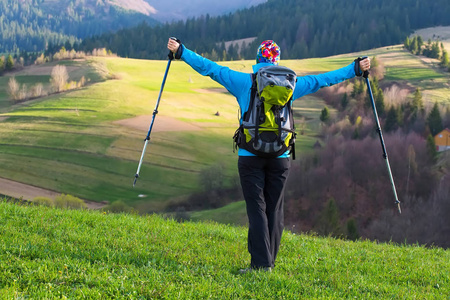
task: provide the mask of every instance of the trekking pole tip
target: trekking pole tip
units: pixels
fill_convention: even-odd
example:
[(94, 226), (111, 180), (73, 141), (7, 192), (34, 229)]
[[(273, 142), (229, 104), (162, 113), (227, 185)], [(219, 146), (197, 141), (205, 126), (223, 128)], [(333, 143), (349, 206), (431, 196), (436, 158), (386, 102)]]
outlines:
[(401, 209), (400, 202), (397, 202), (398, 210), (400, 215), (402, 213)]

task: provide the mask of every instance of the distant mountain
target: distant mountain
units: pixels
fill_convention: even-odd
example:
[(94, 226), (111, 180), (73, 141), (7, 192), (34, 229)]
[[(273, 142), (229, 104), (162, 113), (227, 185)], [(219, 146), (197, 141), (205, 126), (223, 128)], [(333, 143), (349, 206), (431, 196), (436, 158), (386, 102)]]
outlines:
[(155, 15), (157, 12), (155, 8), (153, 7), (147, 2), (143, 0), (110, 0), (109, 2), (114, 5), (116, 5), (125, 9), (142, 13), (143, 14), (150, 16), (151, 15)]
[[(163, 22), (177, 20), (183, 20), (190, 18), (208, 14), (211, 16), (215, 16), (230, 13), (240, 9), (244, 9), (267, 2), (267, 0), (192, 0), (188, 1), (184, 0), (171, 0), (167, 1), (155, 0), (144, 0), (155, 10), (151, 16), (158, 20)], [(137, 0), (120, 0), (119, 2), (137, 2)]]
[(159, 23), (150, 16), (156, 12), (145, 0), (61, 0), (57, 1), (51, 0), (0, 0), (0, 47), (0, 52), (40, 51), (45, 50), (48, 44), (62, 44), (68, 41), (72, 44), (76, 42), (80, 42), (83, 38), (134, 26), (144, 21), (151, 26)]

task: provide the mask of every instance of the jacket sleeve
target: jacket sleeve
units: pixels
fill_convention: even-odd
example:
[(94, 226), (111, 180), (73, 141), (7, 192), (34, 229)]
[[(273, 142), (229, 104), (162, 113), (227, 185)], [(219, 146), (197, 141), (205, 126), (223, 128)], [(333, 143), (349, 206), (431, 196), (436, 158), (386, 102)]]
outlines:
[(351, 78), (355, 77), (354, 62), (353, 63), (343, 68), (317, 75), (310, 75), (306, 76), (298, 77), (296, 85), (293, 96), (294, 100), (308, 94), (313, 93), (323, 87), (331, 86)]
[(200, 74), (204, 76), (208, 76), (226, 88), (232, 95), (236, 97), (240, 96), (247, 87), (250, 76), (249, 74), (232, 70), (227, 67), (222, 66), (210, 60), (203, 57), (188, 49), (184, 45), (181, 47), (184, 47), (183, 52), (181, 59), (189, 65), (196, 71)]

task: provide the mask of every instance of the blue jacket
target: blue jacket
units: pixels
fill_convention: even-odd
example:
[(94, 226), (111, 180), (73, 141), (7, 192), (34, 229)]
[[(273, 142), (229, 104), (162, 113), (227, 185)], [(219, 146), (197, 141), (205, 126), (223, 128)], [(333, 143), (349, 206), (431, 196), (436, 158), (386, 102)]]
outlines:
[[(250, 103), (250, 92), (252, 84), (251, 74), (232, 70), (227, 67), (222, 66), (193, 52), (182, 45), (183, 49), (181, 59), (189, 65), (200, 74), (204, 76), (208, 76), (223, 86), (237, 99), (242, 115), (247, 111)], [(293, 93), (293, 101), (305, 95), (316, 92), (319, 88), (330, 86), (351, 78), (355, 77), (354, 62), (343, 68), (333, 71), (317, 75), (311, 75), (298, 77), (295, 89)], [(253, 66), (253, 72), (257, 72), (262, 67), (271, 65), (267, 63), (259, 63)], [(256, 156), (245, 149), (239, 149), (238, 155), (243, 156)], [(279, 157), (289, 157), (288, 152)]]

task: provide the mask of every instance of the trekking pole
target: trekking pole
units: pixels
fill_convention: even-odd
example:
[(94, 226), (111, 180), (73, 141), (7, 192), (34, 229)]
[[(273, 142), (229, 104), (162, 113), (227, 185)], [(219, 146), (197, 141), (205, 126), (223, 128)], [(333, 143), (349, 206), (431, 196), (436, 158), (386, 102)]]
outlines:
[[(392, 174), (388, 157), (383, 137), (379, 120), (376, 107), (371, 88), (369, 78), (369, 71), (365, 71), (363, 74), (364, 79), (365, 78), (368, 89), (369, 94), (374, 115), (381, 144), (383, 152), (383, 156), (386, 162), (387, 167), (393, 191), (395, 198), (395, 202), (397, 205), (399, 213), (401, 214), (401, 211), (400, 202), (398, 199), (397, 193), (394, 181)], [(361, 60), (363, 60), (368, 57), (366, 56), (361, 58)]]
[[(153, 110), (152, 118), (148, 132), (146, 137), (145, 140), (143, 149), (135, 176), (133, 184), (133, 188), (134, 187), (139, 176), (140, 171), (145, 153), (148, 143), (149, 142), (151, 133), (154, 123), (160, 102), (162, 94), (164, 88), (171, 62), (174, 58), (174, 54), (170, 51), (168, 55), (168, 61), (167, 65), (160, 90), (159, 94), (154, 111)], [(179, 42), (179, 40), (175, 38), (172, 37), (170, 38)]]

